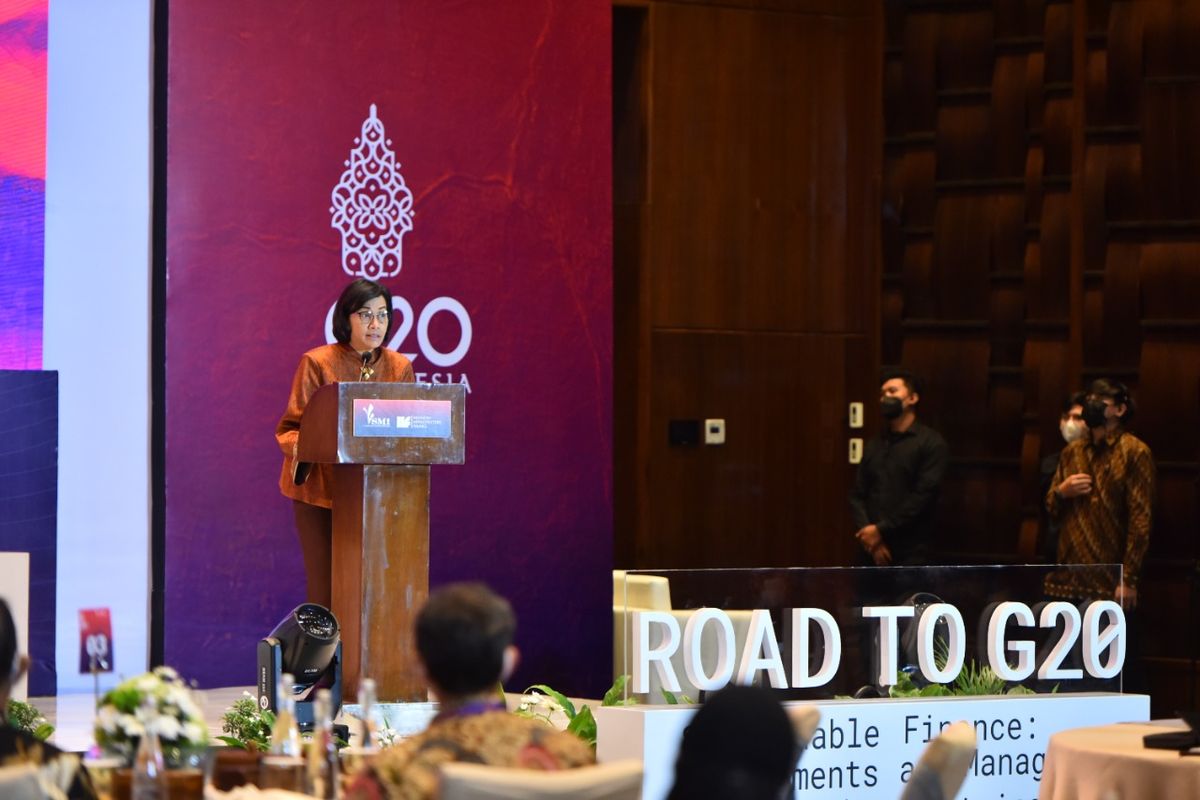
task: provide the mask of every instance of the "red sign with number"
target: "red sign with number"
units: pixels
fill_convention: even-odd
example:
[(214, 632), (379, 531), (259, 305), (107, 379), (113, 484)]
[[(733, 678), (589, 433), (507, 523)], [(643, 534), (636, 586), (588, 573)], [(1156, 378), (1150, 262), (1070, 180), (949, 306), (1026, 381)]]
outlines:
[(80, 631), (80, 672), (85, 674), (93, 671), (100, 672), (113, 672), (113, 641), (110, 611), (107, 607), (98, 609), (83, 609), (79, 611)]

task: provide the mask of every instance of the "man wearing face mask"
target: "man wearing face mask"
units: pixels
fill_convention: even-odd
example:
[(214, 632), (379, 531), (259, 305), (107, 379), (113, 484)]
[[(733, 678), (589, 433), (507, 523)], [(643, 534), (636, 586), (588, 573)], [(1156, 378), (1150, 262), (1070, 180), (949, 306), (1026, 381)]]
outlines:
[[(1067, 444), (1087, 436), (1088, 430), (1083, 418), (1083, 409), (1086, 402), (1086, 393), (1076, 392), (1069, 396), (1064, 403), (1060, 417), (1060, 431), (1063, 441)], [(1046, 563), (1056, 563), (1059, 528), (1057, 520), (1047, 514), (1044, 527), (1044, 535), (1039, 546), (1039, 554)], [(1040, 484), (1043, 497), (1050, 491), (1062, 451), (1060, 450), (1045, 457), (1040, 464)]]
[(1046, 579), (1045, 590), (1049, 596), (1074, 600), (1113, 599), (1130, 608), (1136, 606), (1138, 580), (1149, 541), (1155, 482), (1155, 467), (1149, 447), (1124, 429), (1135, 411), (1126, 386), (1110, 379), (1098, 379), (1090, 385), (1082, 415), (1090, 434), (1071, 443), (1062, 452), (1046, 501), (1047, 512), (1060, 526), (1057, 561), (1061, 564), (1123, 564), (1123, 577), (1119, 585), (1107, 571), (1055, 572)]
[(948, 459), (948, 449), (941, 435), (916, 421), (921, 387), (919, 380), (913, 373), (903, 370), (885, 372), (881, 389), (880, 412), (886, 423), (881, 436), (868, 443), (850, 495), (852, 517), (857, 529), (855, 537), (869, 562), (879, 566), (920, 564), (927, 563), (934, 511)]

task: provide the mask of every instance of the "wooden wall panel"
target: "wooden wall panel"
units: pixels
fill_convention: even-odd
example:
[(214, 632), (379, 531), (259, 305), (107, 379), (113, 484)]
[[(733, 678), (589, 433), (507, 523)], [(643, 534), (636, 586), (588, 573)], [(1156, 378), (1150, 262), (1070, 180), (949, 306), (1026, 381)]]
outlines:
[(960, 329), (950, 332), (937, 329), (917, 330), (918, 323), (910, 327), (905, 337), (902, 363), (917, 371), (925, 380), (927, 385), (921, 399), (921, 413), (923, 418), (938, 429), (950, 444), (952, 459), (986, 458), (989, 397), (989, 342), (983, 332)]
[(937, 300), (934, 316), (940, 319), (982, 320), (987, 317), (989, 284), (992, 256), (991, 242), (993, 202), (987, 196), (950, 197), (939, 202), (934, 228), (934, 267), (931, 288)]
[[(847, 399), (872, 400), (876, 392), (881, 319), (900, 316), (880, 290), (881, 239), (895, 255), (891, 285), (898, 289), (908, 235), (901, 217), (910, 208), (932, 229), (935, 160), (931, 154), (891, 166), (885, 183), (882, 171), (883, 7), (873, 0), (686, 0), (682, 2), (649, 2), (615, 9), (614, 86), (614, 165), (616, 296), (628, 307), (615, 315), (617, 349), (629, 358), (617, 373), (630, 382), (617, 386), (618, 435), (632, 438), (617, 449), (617, 566), (645, 568), (847, 564), (856, 554), (846, 499), (854, 469), (848, 463)], [(726, 420), (726, 445), (673, 445), (667, 436), (671, 421)], [(880, 206), (891, 207), (891, 228), (880, 230)], [(896, 106), (896, 120), (911, 118), (912, 108)], [(892, 68), (891, 81), (904, 80), (902, 71)]]
[(1086, 121), (1089, 126), (1104, 125), (1107, 121), (1107, 73), (1108, 61), (1107, 54), (1102, 51), (1091, 51), (1086, 54), (1086, 75), (1084, 81), (1085, 96), (1084, 101), (1086, 116)]
[(1147, 78), (1173, 78), (1184, 75), (1200, 75), (1200, 50), (1195, 46), (1200, 39), (1200, 8), (1196, 4), (1174, 0), (1145, 0), (1140, 4), (1143, 24), (1144, 74)]
[(1142, 83), (1143, 31), (1141, 9), (1145, 4), (1134, 2), (1115, 2), (1110, 5), (1105, 54), (1107, 58), (1106, 78), (1107, 90), (1105, 109), (1109, 123), (1113, 125), (1137, 125), (1140, 119), (1140, 99)]
[(1073, 11), (1071, 3), (1047, 3), (1045, 7), (1044, 28), (1045, 79), (1048, 84), (1069, 84), (1072, 78), (1073, 55), (1072, 38), (1072, 19)]
[(994, 143), (994, 170), (997, 177), (1021, 177), (1024, 173), (1028, 140), (1026, 87), (1028, 58), (1025, 53), (998, 54), (995, 63), (995, 71), (991, 81), (991, 113), (992, 139)]
[(639, 395), (646, 388), (645, 369), (638, 354), (646, 350), (641, 341), (649, 332), (644, 324), (643, 291), (647, 189), (649, 77), (649, 16), (647, 8), (616, 6), (613, 10), (613, 242), (613, 330), (620, 357), (614, 360), (614, 493), (614, 563), (632, 564), (638, 512), (638, 471), (632, 466), (639, 463), (639, 443), (635, 434), (639, 425)]
[[(938, 298), (933, 290), (936, 285), (934, 279), (934, 254), (932, 241), (914, 242), (904, 250), (903, 281), (904, 290), (901, 300), (902, 317), (929, 318), (935, 315), (938, 304)], [(900, 330), (895, 331), (899, 342)]]
[(999, 39), (1008, 41), (1025, 38), (1039, 33), (1043, 22), (1043, 0), (994, 0), (993, 7), (995, 36)]
[[(1026, 202), (1026, 219), (1028, 227), (1027, 243), (1036, 246), (1037, 227), (1040, 223), (1044, 194), (1043, 176), (1044, 160), (1043, 148), (1038, 144), (1031, 144), (1025, 160), (1025, 182), (1024, 191)], [(1029, 236), (1033, 236), (1035, 242), (1028, 242)]]
[(670, 90), (653, 94), (650, 186), (656, 234), (651, 243), (652, 325), (668, 328), (862, 332), (864, 275), (861, 226), (877, 227), (878, 215), (848, 204), (847, 196), (865, 191), (872, 178), (857, 166), (856, 151), (879, 146), (864, 139), (874, 127), (863, 123), (878, 110), (855, 108), (850, 100), (866, 78), (854, 43), (872, 35), (871, 21), (799, 14), (757, 13), (733, 8), (653, 4), (653, 28), (673, 32), (653, 42), (653, 84)]
[(1043, 107), (1043, 124), (1042, 133), (1044, 178), (1061, 179), (1071, 173), (1071, 137), (1074, 108), (1070, 97), (1055, 96), (1047, 97)]
[(915, 12), (903, 18), (903, 47), (900, 56), (904, 76), (902, 106), (906, 111), (901, 129), (897, 131), (887, 130), (885, 135), (910, 132), (928, 132), (935, 129), (938, 106), (937, 101), (937, 43), (939, 39), (941, 16), (935, 13), (923, 13)]
[(900, 192), (899, 212), (902, 226), (914, 235), (920, 235), (933, 226), (936, 203), (935, 187), (936, 179), (936, 157), (931, 149), (912, 151), (904, 154), (899, 160), (900, 167), (897, 176)]
[[(1125, 144), (1114, 144), (1107, 147), (1107, 160), (1104, 176), (1105, 184), (1103, 188), (1104, 206), (1107, 210), (1107, 222), (1130, 222), (1142, 219), (1142, 194), (1143, 190), (1142, 159), (1142, 148), (1138, 142)], [(1101, 188), (1089, 184), (1089, 192), (1101, 193)]]
[[(855, 552), (846, 510), (845, 415), (847, 385), (841, 380), (820, 380), (820, 376), (846, 376), (846, 346), (840, 337), (723, 332), (701, 333), (661, 331), (653, 336), (655, 388), (651, 413), (650, 485), (664, 488), (649, 500), (649, 535), (640, 540), (637, 563), (691, 567), (805, 566), (849, 564)], [(673, 419), (701, 419), (714, 416), (725, 419), (728, 439), (724, 447), (670, 446), (667, 441), (668, 422)]]
[[(965, 418), (939, 418), (955, 458), (939, 522), (944, 542), (965, 531), (971, 548), (954, 554), (968, 560), (1028, 558), (1036, 554), (1041, 500), (1036, 468), (1041, 457), (1060, 448), (1057, 413), (1064, 397), (1097, 376), (1112, 376), (1130, 384), (1141, 408), (1132, 428), (1154, 451), (1160, 469), (1156, 519), (1142, 593), (1150, 633), (1141, 656), (1156, 679), (1155, 713), (1196, 690), (1174, 610), (1194, 603), (1200, 501), (1200, 147), (1200, 2), (1109, 0), (1054, 2), (994, 2), (988, 11), (975, 4), (895, 3), (887, 17), (888, 64), (885, 169), (902, 186), (907, 164), (935, 162), (932, 198), (934, 223), (915, 224), (901, 205), (899, 225), (904, 232), (888, 249), (884, 284), (882, 356), (934, 369), (936, 392), (986, 412), (987, 430), (974, 428)], [(911, 102), (917, 113), (900, 113)]]
[(1156, 188), (1143, 198), (1146, 218), (1160, 220), (1179, 220), (1200, 218), (1200, 194), (1193, 189), (1200, 180), (1200, 154), (1196, 145), (1200, 138), (1200, 76), (1196, 82), (1180, 83), (1148, 82), (1142, 92), (1142, 130), (1143, 144), (1142, 167), (1146, 184)]
[(1113, 242), (1108, 247), (1102, 275), (1102, 304), (1095, 331), (1084, 339), (1084, 363), (1092, 365), (1105, 364), (1120, 367), (1122, 371), (1138, 363), (1142, 344), (1142, 312), (1139, 301), (1142, 248), (1129, 243)]
[(1071, 289), (1069, 280), (1071, 247), (1070, 226), (1070, 196), (1063, 191), (1047, 192), (1043, 199), (1037, 260), (1027, 259), (1025, 277), (1029, 320), (1044, 323), (1063, 322), (1067, 319)]
[(955, 181), (990, 177), (994, 167), (994, 143), (992, 137), (992, 116), (989, 107), (975, 103), (959, 106), (945, 106), (939, 109), (936, 137), (937, 176), (940, 181)]
[(993, 282), (999, 281), (1006, 282), (1016, 277), (1023, 270), (1024, 254), (1026, 239), (1025, 219), (1026, 211), (1026, 200), (1022, 191), (1004, 194), (997, 194), (991, 199), (993, 222), (989, 233), (991, 257), (990, 269)]
[(938, 88), (943, 92), (955, 90), (973, 90), (990, 84), (993, 72), (994, 20), (991, 9), (973, 10), (941, 17), (938, 35), (936, 65)]
[[(617, 254), (637, 261), (634, 324), (621, 315), (636, 377), (636, 421), (634, 530), (626, 536), (633, 566), (832, 562), (854, 556), (845, 538), (844, 402), (874, 397), (874, 366), (904, 363), (927, 374), (923, 413), (949, 440), (953, 459), (940, 510), (938, 538), (947, 558), (968, 561), (1026, 560), (1036, 553), (1041, 503), (1037, 463), (1062, 445), (1056, 422), (1063, 398), (1097, 375), (1115, 376), (1132, 386), (1141, 406), (1134, 428), (1158, 456), (1160, 487), (1143, 599), (1150, 630), (1143, 656), (1156, 681), (1155, 713), (1194, 687), (1181, 637), (1171, 634), (1170, 619), (1191, 597), (1200, 516), (1196, 492), (1200, 463), (1200, 153), (1200, 3), (1163, 0), (996, 0), (992, 4), (890, 1), (840, 6), (827, 0), (648, 0), (644, 197), (616, 216)], [(731, 442), (725, 449), (668, 447), (664, 427), (670, 419), (726, 416)], [(641, 133), (620, 129), (622, 151)], [(613, 186), (625, 198), (630, 184), (624, 175)]]

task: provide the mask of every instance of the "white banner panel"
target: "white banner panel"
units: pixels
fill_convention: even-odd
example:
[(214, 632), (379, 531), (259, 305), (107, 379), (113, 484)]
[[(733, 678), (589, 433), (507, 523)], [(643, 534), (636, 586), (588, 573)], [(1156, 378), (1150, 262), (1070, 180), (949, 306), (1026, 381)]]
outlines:
[[(815, 705), (822, 713), (821, 723), (792, 776), (795, 796), (807, 800), (892, 800), (899, 796), (928, 740), (946, 725), (963, 719), (974, 724), (979, 749), (959, 796), (960, 800), (1034, 800), (1038, 793), (1049, 736), (1064, 729), (1149, 719), (1149, 696), (1079, 693), (1072, 694), (814, 702), (795, 705)], [(665, 799), (673, 781), (674, 766), (682, 733), (695, 711), (695, 707), (665, 706), (633, 706), (594, 709), (598, 725), (597, 755), (600, 762), (636, 757), (644, 761), (643, 800)]]
[(101, 677), (103, 687), (147, 669), (148, 655), (150, 513), (150, 296), (152, 7), (150, 0), (54, 0), (50, 3), (44, 301), (44, 369), (59, 371), (58, 544), (56, 602), (56, 656), (59, 692), (91, 691), (92, 677), (79, 674), (79, 608), (106, 607), (112, 610), (115, 674)]

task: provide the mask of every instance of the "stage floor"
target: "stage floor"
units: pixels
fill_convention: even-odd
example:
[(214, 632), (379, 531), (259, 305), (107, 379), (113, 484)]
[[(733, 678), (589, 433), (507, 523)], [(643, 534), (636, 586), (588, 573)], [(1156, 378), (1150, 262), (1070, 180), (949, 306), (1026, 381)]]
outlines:
[[(62, 750), (85, 753), (94, 745), (93, 728), (95, 713), (95, 699), (92, 693), (63, 694), (57, 697), (30, 697), (29, 702), (39, 709), (56, 730), (49, 740)], [(213, 743), (220, 744), (215, 737), (222, 734), (221, 719), (226, 710), (245, 693), (254, 694), (254, 687), (230, 687), (194, 691), (194, 697), (203, 712)], [(407, 703), (403, 704), (380, 704), (380, 710), (398, 737), (409, 736), (424, 729), (437, 709), (434, 703)], [(338, 721), (345, 721), (347, 711), (355, 711), (357, 707), (352, 704), (344, 706)]]

